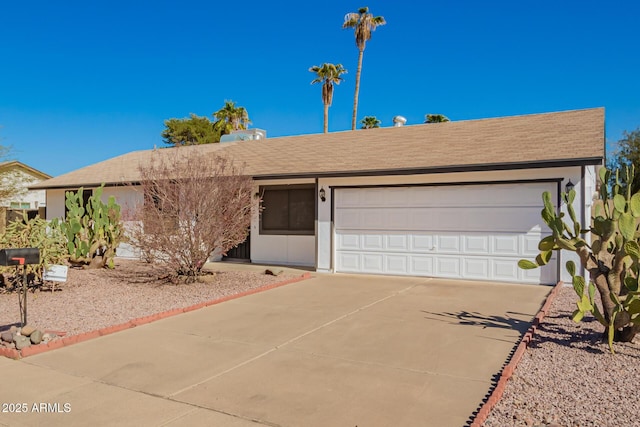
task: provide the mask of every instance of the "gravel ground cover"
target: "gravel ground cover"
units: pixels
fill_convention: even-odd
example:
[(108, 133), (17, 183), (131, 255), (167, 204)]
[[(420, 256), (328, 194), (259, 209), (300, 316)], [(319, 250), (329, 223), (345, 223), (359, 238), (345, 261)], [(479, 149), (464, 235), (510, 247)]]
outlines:
[[(295, 277), (285, 274), (276, 276), (244, 271), (220, 271), (204, 277), (205, 281), (191, 284), (174, 284), (163, 278), (168, 272), (152, 265), (138, 261), (118, 260), (114, 270), (103, 269), (93, 270), (69, 269), (67, 282), (57, 285), (55, 291), (43, 290), (29, 291), (27, 302), (27, 315), (28, 324), (40, 329), (66, 332), (66, 336), (84, 333), (173, 309), (189, 307), (196, 304), (239, 293)], [(19, 323), (20, 319), (17, 293), (0, 293), (0, 331), (8, 330), (10, 326)]]
[(614, 343), (615, 354), (611, 354), (608, 345), (601, 340), (603, 328), (592, 316), (577, 325), (569, 318), (575, 306), (576, 295), (571, 287), (563, 287), (552, 304), (551, 311), (547, 314), (511, 378), (507, 383), (503, 396), (493, 409), (485, 423), (485, 427), (551, 426), (576, 427), (594, 426), (603, 427), (629, 427), (640, 426), (640, 336), (631, 343)]

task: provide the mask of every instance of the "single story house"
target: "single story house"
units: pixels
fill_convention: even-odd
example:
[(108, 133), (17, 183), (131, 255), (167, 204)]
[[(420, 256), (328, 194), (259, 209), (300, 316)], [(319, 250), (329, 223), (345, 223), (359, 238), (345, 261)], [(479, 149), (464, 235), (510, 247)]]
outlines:
[[(597, 170), (603, 163), (605, 151), (604, 108), (589, 109), (508, 117), (272, 138), (263, 138), (162, 150), (198, 150), (204, 155), (220, 152), (246, 164), (245, 171), (254, 178), (255, 192), (262, 196), (263, 211), (252, 218), (249, 249), (245, 257), (255, 263), (313, 266), (318, 272), (334, 272), (421, 276), (529, 283), (553, 284), (559, 279), (570, 280), (562, 266), (573, 254), (556, 254), (547, 267), (523, 271), (516, 266), (519, 259), (536, 257), (538, 241), (550, 232), (540, 217), (543, 190), (549, 191), (561, 210), (560, 194), (572, 185), (576, 190), (575, 211), (584, 224), (588, 224), (597, 181)], [(139, 164), (150, 156), (153, 150), (131, 152), (60, 176), (30, 187), (47, 191), (47, 218), (64, 216), (64, 192), (82, 186), (89, 188), (105, 183), (104, 197), (114, 195), (121, 204), (135, 203), (141, 197), (122, 183), (136, 182)]]

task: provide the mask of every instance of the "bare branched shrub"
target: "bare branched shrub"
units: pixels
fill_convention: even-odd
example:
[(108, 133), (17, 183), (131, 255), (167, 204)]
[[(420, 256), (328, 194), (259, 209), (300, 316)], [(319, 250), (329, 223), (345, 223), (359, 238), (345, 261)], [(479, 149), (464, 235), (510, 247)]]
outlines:
[(211, 153), (204, 154), (189, 148), (156, 151), (150, 163), (140, 167), (141, 182), (138, 190), (142, 191), (144, 201), (134, 211), (135, 222), (128, 224), (129, 242), (140, 251), (143, 258), (150, 261), (163, 263), (178, 276), (186, 276), (188, 282), (196, 280), (204, 264), (214, 251), (223, 254), (246, 239), (250, 222), (252, 198), (252, 179), (243, 174), (243, 168), (235, 166), (231, 160)]

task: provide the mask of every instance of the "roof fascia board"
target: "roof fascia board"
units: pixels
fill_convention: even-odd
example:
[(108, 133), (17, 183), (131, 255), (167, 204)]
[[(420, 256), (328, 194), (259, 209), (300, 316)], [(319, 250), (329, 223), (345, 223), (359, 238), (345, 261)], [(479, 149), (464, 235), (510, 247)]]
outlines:
[(423, 168), (411, 168), (355, 171), (342, 171), (311, 173), (273, 174), (255, 175), (252, 179), (259, 180), (290, 178), (344, 177), (381, 176), (410, 175), (468, 172), (480, 172), (500, 170), (514, 170), (567, 167), (591, 165), (601, 165), (604, 160), (600, 157), (593, 157), (591, 158), (530, 162), (495, 164), (466, 165)]

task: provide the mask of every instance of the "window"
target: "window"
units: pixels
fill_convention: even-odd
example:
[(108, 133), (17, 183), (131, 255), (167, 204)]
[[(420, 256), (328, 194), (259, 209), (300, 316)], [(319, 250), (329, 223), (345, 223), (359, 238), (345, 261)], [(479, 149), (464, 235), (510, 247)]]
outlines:
[(276, 186), (260, 187), (260, 194), (262, 194), (262, 207), (260, 225), (260, 234), (315, 235), (315, 185), (288, 185), (286, 186)]
[(13, 209), (30, 209), (31, 207), (30, 202), (10, 202), (10, 208)]

